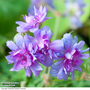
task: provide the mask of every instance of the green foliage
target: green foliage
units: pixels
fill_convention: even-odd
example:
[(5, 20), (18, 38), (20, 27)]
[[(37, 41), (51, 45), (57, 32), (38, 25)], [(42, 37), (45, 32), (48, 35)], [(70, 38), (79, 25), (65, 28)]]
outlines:
[[(0, 0), (0, 34), (7, 35), (7, 33), (11, 32), (9, 31), (13, 32), (13, 30), (15, 27), (15, 21), (18, 20), (18, 19), (21, 15), (26, 13), (27, 11), (27, 7), (28, 9), (29, 3), (28, 4), (29, 0)], [(14, 31), (15, 33), (15, 30)]]

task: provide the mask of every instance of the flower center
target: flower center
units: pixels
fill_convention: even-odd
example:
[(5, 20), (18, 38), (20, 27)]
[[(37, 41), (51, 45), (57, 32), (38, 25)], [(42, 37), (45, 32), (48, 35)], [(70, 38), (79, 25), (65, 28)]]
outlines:
[(48, 50), (47, 46), (43, 46), (45, 47), (41, 49), (41, 52), (46, 55), (47, 53), (48, 55)]
[(27, 63), (27, 60), (25, 56), (22, 56), (21, 59), (21, 64), (24, 65)]
[(73, 57), (69, 52), (65, 54), (66, 59), (72, 60), (73, 58)]
[(35, 18), (38, 22), (40, 18), (39, 17), (39, 16), (35, 16)]

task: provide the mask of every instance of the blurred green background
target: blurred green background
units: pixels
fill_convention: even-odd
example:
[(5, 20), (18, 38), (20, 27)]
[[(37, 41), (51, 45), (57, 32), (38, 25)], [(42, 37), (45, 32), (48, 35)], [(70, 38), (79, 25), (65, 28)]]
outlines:
[[(24, 21), (22, 15), (28, 14), (27, 9), (29, 8), (30, 4), (30, 0), (0, 0), (0, 85), (2, 81), (3, 82), (18, 82), (20, 83), (15, 86), (18, 87), (23, 87), (21, 86), (30, 87), (42, 87), (46, 86), (51, 87), (90, 87), (90, 57), (86, 60), (82, 60), (84, 61), (83, 65), (81, 65), (83, 72), (80, 72), (76, 71), (75, 74), (75, 81), (72, 81), (71, 77), (69, 76), (68, 80), (66, 81), (56, 79), (58, 78), (52, 77), (48, 79), (47, 78), (47, 73), (45, 75), (44, 71), (41, 71), (39, 77), (35, 77), (32, 73), (31, 77), (27, 77), (26, 78), (25, 73), (23, 68), (22, 70), (17, 72), (9, 71), (13, 65), (14, 64), (8, 64), (8, 63), (4, 56), (8, 55), (9, 50), (10, 51), (6, 46), (6, 41), (9, 40), (13, 40), (14, 37), (17, 32), (16, 33), (16, 28), (17, 26), (15, 22), (18, 21)], [(56, 33), (57, 38), (56, 39), (61, 39), (64, 33), (65, 34), (66, 32), (70, 32), (73, 30), (71, 29), (70, 29), (68, 17), (64, 17), (60, 16), (61, 17), (57, 17), (52, 13), (49, 9), (47, 17), (48, 16), (53, 18), (44, 22), (42, 26), (42, 27), (46, 25), (46, 26), (50, 27), (51, 31), (54, 33), (55, 29), (57, 34)], [(84, 1), (87, 5), (87, 6), (83, 8), (84, 12), (84, 13), (80, 18), (83, 23), (83, 27), (74, 31), (72, 34), (74, 36), (78, 36), (79, 40), (84, 40), (86, 43), (83, 48), (84, 49), (88, 47), (90, 47), (90, 0), (84, 0)], [(56, 11), (62, 13), (64, 12), (65, 8), (64, 0), (54, 0), (53, 5), (54, 3), (55, 9)], [(87, 53), (89, 53), (90, 54), (89, 50)], [(47, 72), (47, 68), (46, 67), (46, 72)], [(41, 65), (43, 68), (45, 67)], [(54, 37), (52, 38), (55, 39)]]

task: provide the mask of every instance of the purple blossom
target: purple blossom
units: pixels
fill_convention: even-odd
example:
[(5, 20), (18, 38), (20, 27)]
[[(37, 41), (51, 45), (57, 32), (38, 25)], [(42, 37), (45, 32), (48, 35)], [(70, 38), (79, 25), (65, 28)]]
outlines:
[(43, 28), (38, 30), (34, 33), (34, 37), (26, 35), (25, 37), (26, 39), (24, 40), (28, 40), (26, 41), (30, 43), (31, 42), (35, 42), (38, 44), (39, 50), (38, 52), (40, 55), (41, 53), (43, 57), (40, 59), (39, 57), (38, 61), (44, 65), (48, 67), (52, 65), (53, 61), (53, 59), (57, 59), (58, 57), (57, 56), (57, 52), (63, 49), (61, 49), (62, 45), (62, 41), (60, 40), (58, 40), (52, 41), (50, 44), (49, 41), (52, 35), (51, 29), (50, 31), (49, 27), (44, 26)]
[(53, 1), (54, 0), (31, 0), (31, 4), (28, 10), (28, 12), (31, 12), (29, 13), (34, 14), (33, 10), (34, 12), (34, 10), (33, 6), (35, 6), (38, 10), (40, 5), (45, 6), (46, 4), (53, 8), (54, 8)]
[(25, 42), (23, 37), (20, 35), (16, 35), (14, 39), (15, 43), (12, 41), (7, 41), (7, 45), (10, 50), (12, 50), (12, 51), (8, 53), (11, 54), (5, 57), (9, 63), (8, 64), (14, 63), (14, 65), (11, 69), (10, 71), (18, 71), (22, 69), (23, 67), (25, 70), (25, 75), (29, 77), (31, 76), (31, 73), (32, 71), (35, 76), (38, 76), (40, 72), (42, 69), (38, 62), (37, 63), (36, 52), (38, 50), (37, 45), (36, 43), (29, 43), (29, 44)]
[(76, 29), (82, 27), (82, 23), (80, 19), (80, 17), (84, 12), (83, 13), (83, 8), (85, 5), (83, 1), (84, 0), (76, 0), (70, 1), (66, 0), (65, 5), (66, 13), (65, 11), (65, 16), (69, 16), (70, 27), (73, 29)]
[(81, 67), (79, 66), (83, 63), (82, 59), (87, 59), (89, 56), (89, 54), (83, 54), (83, 52), (85, 52), (89, 50), (89, 48), (88, 48), (84, 50), (82, 50), (82, 48), (85, 43), (84, 41), (81, 41), (78, 43), (77, 44), (78, 38), (75, 36), (73, 39), (71, 34), (70, 34), (65, 34), (63, 38), (62, 37), (63, 45), (63, 51), (59, 53), (57, 53), (57, 54), (61, 61), (59, 61), (55, 63), (53, 63), (55, 64), (51, 66), (51, 73), (50, 71), (51, 75), (51, 76), (58, 77), (56, 78), (65, 80), (69, 77), (68, 76), (70, 73), (71, 71), (71, 76), (74, 81), (74, 70), (81, 71), (82, 71)]
[(42, 6), (41, 5), (39, 9), (39, 10), (35, 8), (37, 7), (34, 7), (34, 13), (35, 15), (34, 16), (30, 14), (27, 16), (25, 15), (24, 17), (23, 15), (25, 22), (19, 21), (15, 22), (19, 25), (17, 28), (17, 32), (21, 33), (29, 31), (34, 33), (39, 27), (40, 23), (42, 23), (46, 20), (50, 18), (51, 17), (46, 17), (47, 12), (47, 8), (45, 6), (43, 10)]

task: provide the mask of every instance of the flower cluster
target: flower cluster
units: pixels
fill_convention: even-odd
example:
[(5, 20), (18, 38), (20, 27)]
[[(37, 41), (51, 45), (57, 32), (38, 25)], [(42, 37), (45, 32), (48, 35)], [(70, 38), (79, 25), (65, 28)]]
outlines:
[(66, 11), (64, 15), (67, 16), (69, 16), (70, 27), (75, 30), (76, 29), (82, 27), (82, 23), (80, 19), (80, 17), (84, 12), (83, 13), (83, 8), (85, 5), (83, 1), (84, 0), (76, 0), (68, 1), (70, 0), (65, 0), (65, 7)]
[[(87, 50), (82, 50), (83, 44), (84, 46), (84, 41), (81, 41), (78, 43), (77, 44), (78, 38), (76, 37), (73, 39), (71, 34), (65, 34), (63, 38), (60, 40), (55, 40), (51, 42), (50, 41), (51, 38), (53, 34), (50, 29), (49, 27), (45, 26), (41, 29), (40, 28), (40, 23), (44, 22), (45, 20), (50, 19), (46, 17), (47, 12), (45, 6), (43, 10), (41, 5), (39, 9), (39, 10), (34, 7), (34, 10), (35, 14), (33, 17), (30, 13), (29, 16), (24, 16), (25, 22), (17, 21), (16, 23), (20, 25), (17, 28), (17, 32), (19, 32), (14, 38), (14, 42), (12, 41), (7, 41), (7, 47), (12, 51), (8, 53), (11, 54), (5, 57), (9, 63), (8, 64), (14, 63), (14, 65), (11, 69), (10, 71), (18, 71), (22, 69), (23, 67), (25, 70), (25, 75), (29, 77), (31, 76), (31, 72), (36, 76), (38, 76), (40, 74), (41, 70), (43, 70), (41, 66), (40, 67), (40, 63), (47, 67), (51, 66), (51, 76), (57, 77), (58, 79), (62, 79), (66, 80), (68, 76), (70, 73), (71, 71), (71, 76), (74, 81), (74, 70), (82, 71), (81, 70), (80, 66), (83, 62), (82, 59), (87, 59), (89, 56), (89, 54), (83, 54), (83, 52), (85, 52), (89, 50), (89, 48), (85, 49)], [(25, 33), (25, 32), (28, 32), (29, 31), (34, 33), (34, 36), (31, 36)], [(53, 60), (61, 60), (59, 61), (58, 61), (52, 65), (53, 64)], [(26, 34), (23, 36), (19, 33), (24, 33)]]

